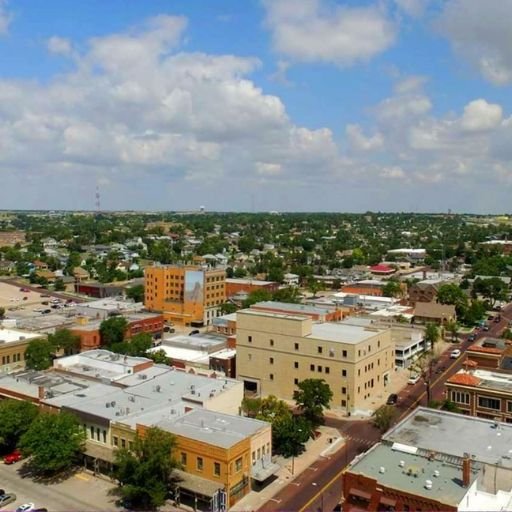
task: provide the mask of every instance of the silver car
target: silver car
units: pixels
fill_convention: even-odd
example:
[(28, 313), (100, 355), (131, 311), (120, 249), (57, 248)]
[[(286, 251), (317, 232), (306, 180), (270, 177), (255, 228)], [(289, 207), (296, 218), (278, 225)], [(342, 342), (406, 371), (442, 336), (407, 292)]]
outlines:
[(0, 496), (0, 508), (4, 507), (10, 503), (15, 502), (17, 498), (15, 494), (13, 493), (8, 493)]

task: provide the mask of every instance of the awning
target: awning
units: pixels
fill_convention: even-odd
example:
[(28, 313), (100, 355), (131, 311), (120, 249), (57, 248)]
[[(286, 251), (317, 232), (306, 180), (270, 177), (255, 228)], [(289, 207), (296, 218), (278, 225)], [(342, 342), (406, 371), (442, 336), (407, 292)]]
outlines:
[(251, 477), (258, 482), (262, 482), (279, 471), (281, 467), (277, 464), (269, 460), (263, 461), (265, 460), (260, 459), (252, 466), (251, 473)]
[(112, 463), (114, 460), (113, 450), (106, 446), (102, 446), (97, 444), (93, 444), (90, 440), (86, 442), (85, 454), (95, 459), (97, 459)]
[(369, 501), (371, 500), (371, 494), (360, 490), (355, 488), (351, 488), (349, 492), (349, 496), (350, 495), (356, 496)]
[(394, 507), (396, 504), (396, 499), (388, 498), (384, 496), (381, 496), (380, 501), (381, 504), (388, 506)]
[(179, 470), (175, 469), (172, 474), (173, 480), (175, 477), (177, 486), (181, 489), (185, 490), (210, 498), (212, 498), (219, 489), (224, 487), (222, 483), (213, 481)]

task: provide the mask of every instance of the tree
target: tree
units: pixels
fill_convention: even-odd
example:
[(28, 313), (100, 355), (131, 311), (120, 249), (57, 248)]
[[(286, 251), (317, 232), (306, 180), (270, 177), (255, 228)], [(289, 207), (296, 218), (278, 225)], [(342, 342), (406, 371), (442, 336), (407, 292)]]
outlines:
[(62, 278), (57, 278), (54, 283), (54, 290), (57, 291), (64, 291), (66, 287), (64, 282)]
[(312, 427), (305, 417), (301, 417), (295, 418), (290, 414), (286, 416), (278, 419), (272, 423), (272, 440), (275, 452), (285, 457), (298, 456), (304, 451), (305, 447), (304, 445), (312, 435)]
[(275, 301), (289, 303), (299, 303), (300, 299), (298, 289), (294, 287), (284, 287), (275, 291), (272, 296), (272, 300)]
[(399, 297), (402, 293), (402, 291), (401, 286), (399, 282), (395, 280), (389, 280), (384, 286), (382, 290), (384, 296), (387, 297)]
[(152, 510), (156, 509), (165, 503), (169, 487), (170, 478), (173, 470), (180, 465), (173, 456), (176, 445), (174, 435), (157, 428), (149, 428), (143, 437), (137, 435), (134, 441), (133, 449), (129, 450), (125, 448), (117, 450), (114, 457), (116, 468), (114, 474), (119, 483), (119, 489), (123, 498), (130, 503), (130, 507)]
[(53, 346), (48, 340), (42, 339), (34, 339), (29, 342), (25, 352), (25, 364), (28, 369), (39, 370), (43, 370), (47, 369), (52, 365), (53, 355)]
[(311, 424), (313, 428), (323, 424), (323, 409), (329, 409), (333, 394), (328, 384), (322, 379), (305, 379), (297, 384), (298, 390), (295, 390), (293, 397), (296, 402), (301, 408), (305, 417)]
[(66, 329), (59, 329), (53, 334), (48, 334), (48, 340), (52, 347), (52, 349), (56, 351), (63, 350), (65, 355), (69, 355), (78, 352), (80, 345), (80, 337), (73, 334), (70, 330)]
[(166, 352), (162, 349), (146, 354), (146, 358), (147, 357), (151, 359), (157, 364), (164, 364), (169, 365), (171, 360), (167, 357)]
[(220, 310), (223, 315), (228, 314), (235, 313), (238, 309), (236, 305), (230, 302), (226, 302), (222, 304), (221, 303)]
[(0, 401), (0, 444), (7, 452), (15, 448), (20, 438), (28, 429), (30, 425), (37, 415), (38, 411), (37, 407), (32, 403), (19, 400), (6, 399)]
[(144, 285), (140, 284), (141, 285), (136, 285), (131, 287), (126, 290), (126, 297), (133, 300), (135, 302), (144, 302), (145, 290)]
[(20, 439), (20, 447), (24, 456), (32, 456), (31, 463), (36, 471), (42, 473), (56, 473), (72, 466), (77, 460), (79, 454), (83, 451), (86, 437), (85, 431), (75, 415), (66, 412), (62, 412), (58, 414), (42, 413), (37, 416)]
[(0, 307), (0, 319), (3, 319), (5, 315), (5, 311), (6, 311), (4, 307)]
[(376, 427), (383, 432), (387, 431), (390, 427), (395, 417), (396, 411), (394, 407), (387, 405), (383, 405), (376, 410), (374, 414), (374, 418), (373, 422)]
[(272, 294), (268, 290), (264, 289), (258, 289), (249, 293), (248, 297), (244, 300), (242, 304), (243, 308), (247, 308), (254, 304), (258, 302), (264, 301), (268, 301), (272, 300)]
[(116, 353), (137, 357), (147, 357), (147, 352), (152, 346), (152, 337), (147, 333), (140, 333), (135, 335), (129, 340), (113, 344), (108, 346), (108, 349)]
[(128, 326), (128, 322), (124, 317), (120, 316), (116, 316), (107, 319), (101, 322), (100, 327), (100, 332), (101, 340), (103, 345), (112, 345), (116, 343), (120, 343), (124, 341), (125, 334)]
[(506, 301), (508, 297), (508, 286), (498, 277), (493, 277), (486, 279), (477, 278), (474, 283), (473, 287), (474, 291), (481, 294), (485, 298), (489, 300), (491, 307), (493, 307), (497, 301)]
[(245, 268), (241, 267), (236, 267), (234, 271), (234, 277), (237, 278), (243, 278), (247, 276), (247, 271)]
[(451, 334), (451, 340), (452, 342), (456, 342), (458, 337), (458, 327), (459, 327), (456, 321), (452, 320), (452, 321), (447, 322), (445, 326), (447, 331)]
[(307, 288), (309, 292), (310, 291), (313, 295), (313, 297), (316, 297), (316, 294), (320, 291), (324, 289), (323, 284), (318, 281), (313, 277), (308, 278)]
[(436, 324), (432, 323), (428, 323), (426, 326), (424, 338), (425, 348), (424, 346), (425, 351), (429, 345), (432, 350), (439, 337), (439, 328)]
[(438, 291), (437, 298), (437, 302), (443, 304), (448, 304), (455, 305), (456, 309), (457, 315), (461, 315), (466, 307), (467, 307), (468, 299), (466, 295), (462, 289), (458, 285), (451, 283), (453, 284), (445, 284), (440, 286)]

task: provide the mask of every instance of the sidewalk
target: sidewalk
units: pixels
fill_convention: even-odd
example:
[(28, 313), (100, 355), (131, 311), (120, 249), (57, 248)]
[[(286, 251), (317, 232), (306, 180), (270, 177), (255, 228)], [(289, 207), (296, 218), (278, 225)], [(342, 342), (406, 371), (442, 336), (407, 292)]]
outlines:
[[(294, 458), (295, 460), (278, 457), (276, 461), (282, 467), (276, 474), (276, 479), (260, 491), (252, 491), (233, 506), (231, 510), (239, 512), (254, 511), (258, 509), (283, 489), (287, 485), (296, 478), (305, 470), (321, 457), (327, 457), (340, 449), (344, 444), (343, 439), (337, 429), (322, 426), (317, 429), (321, 435), (315, 440), (309, 440), (306, 444), (306, 449), (304, 453)], [(294, 474), (292, 476), (292, 461)]]

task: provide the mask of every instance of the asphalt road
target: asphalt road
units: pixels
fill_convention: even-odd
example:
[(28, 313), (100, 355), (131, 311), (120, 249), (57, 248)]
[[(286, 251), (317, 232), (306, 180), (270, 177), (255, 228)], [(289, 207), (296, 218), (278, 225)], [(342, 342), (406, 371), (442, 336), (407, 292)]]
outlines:
[[(326, 424), (339, 430), (346, 440), (346, 444), (332, 456), (319, 459), (272, 499), (259, 509), (259, 512), (294, 511), (307, 512), (331, 512), (341, 500), (342, 471), (356, 455), (367, 450), (381, 439), (381, 432), (373, 426), (371, 420), (350, 420), (326, 418)], [(463, 352), (476, 341), (469, 342), (464, 335), (459, 343), (448, 349), (433, 366), (430, 380), (431, 398), (437, 400), (444, 399), (444, 383), (448, 378), (461, 369), (464, 358), (450, 359), (450, 352), (455, 348), (459, 348)], [(426, 383), (422, 378), (417, 384), (407, 386), (399, 394), (399, 401), (396, 407), (398, 413), (394, 425), (420, 405), (427, 405)], [(501, 322), (489, 324), (489, 331), (478, 331), (477, 339), (485, 336), (498, 337), (512, 319), (512, 303), (501, 312)]]
[(1, 512), (14, 510), (22, 504), (31, 502), (37, 507), (45, 507), (51, 512), (98, 511), (114, 511), (119, 510), (115, 505), (115, 498), (108, 495), (108, 491), (114, 486), (110, 483), (82, 473), (78, 473), (61, 482), (49, 484), (35, 482), (29, 478), (24, 478), (18, 473), (22, 463), (11, 465), (0, 464), (0, 486), (8, 493), (16, 494), (17, 500), (3, 508)]

